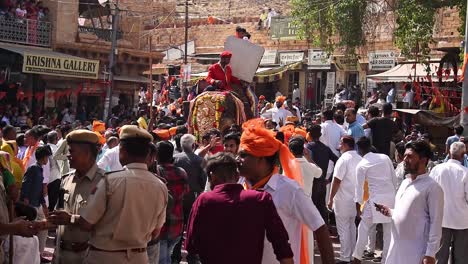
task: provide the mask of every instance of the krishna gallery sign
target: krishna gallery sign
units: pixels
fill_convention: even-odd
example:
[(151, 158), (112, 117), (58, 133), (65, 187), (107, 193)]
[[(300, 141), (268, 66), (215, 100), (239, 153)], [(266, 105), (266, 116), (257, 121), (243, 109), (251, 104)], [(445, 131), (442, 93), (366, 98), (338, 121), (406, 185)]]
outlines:
[(99, 65), (99, 60), (90, 60), (73, 57), (63, 57), (24, 53), (23, 72), (28, 73), (51, 75), (70, 77), (92, 79), (98, 79)]

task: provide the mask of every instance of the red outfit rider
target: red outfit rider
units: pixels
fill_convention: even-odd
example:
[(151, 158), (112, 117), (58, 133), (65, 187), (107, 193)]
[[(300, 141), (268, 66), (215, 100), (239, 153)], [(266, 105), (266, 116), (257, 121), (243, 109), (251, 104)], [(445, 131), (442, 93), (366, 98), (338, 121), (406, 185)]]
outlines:
[(220, 56), (220, 61), (217, 63), (210, 66), (208, 71), (208, 75), (205, 80), (211, 85), (218, 88), (218, 89), (230, 91), (232, 90), (231, 84), (240, 84), (240, 80), (233, 76), (232, 75), (232, 70), (229, 64), (230, 60), (232, 56), (232, 53), (228, 51), (224, 51)]

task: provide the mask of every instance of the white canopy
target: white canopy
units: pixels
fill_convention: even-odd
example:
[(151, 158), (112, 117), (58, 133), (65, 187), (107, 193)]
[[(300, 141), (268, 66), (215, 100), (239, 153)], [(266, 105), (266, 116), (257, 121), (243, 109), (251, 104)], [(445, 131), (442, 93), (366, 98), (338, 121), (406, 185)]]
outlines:
[[(408, 82), (414, 80), (415, 74), (414, 64), (410, 63), (411, 64), (400, 64), (385, 72), (379, 73), (380, 74), (368, 75), (367, 78), (376, 82)], [(426, 65), (424, 64), (416, 64), (416, 77), (423, 78), (427, 76)], [(439, 63), (430, 63), (430, 74), (434, 82), (438, 81), (437, 72), (439, 67)], [(443, 78), (442, 79), (443, 82), (449, 82), (453, 81), (454, 75), (453, 68), (451, 70), (449, 78), (445, 78), (445, 73), (442, 74)], [(461, 76), (461, 71), (459, 68), (457, 76)], [(411, 79), (408, 77), (411, 76)]]

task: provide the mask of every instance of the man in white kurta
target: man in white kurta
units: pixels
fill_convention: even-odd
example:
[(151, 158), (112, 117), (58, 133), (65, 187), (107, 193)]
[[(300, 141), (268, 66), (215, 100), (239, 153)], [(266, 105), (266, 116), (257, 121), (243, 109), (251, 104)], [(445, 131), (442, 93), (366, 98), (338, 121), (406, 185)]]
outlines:
[(454, 142), (450, 147), (450, 159), (445, 163), (435, 166), (431, 171), (429, 176), (435, 180), (440, 185), (444, 192), (444, 204), (445, 202), (442, 224), (442, 236), (440, 249), (436, 255), (438, 263), (447, 263), (450, 255), (450, 246), (452, 249), (453, 263), (463, 263), (468, 261), (468, 169), (462, 165), (466, 150), (464, 142)]
[[(361, 221), (358, 228), (358, 236), (356, 245), (353, 254), (353, 258), (360, 261), (364, 252), (368, 240), (369, 230), (375, 224), (381, 223), (383, 228), (383, 241), (382, 262), (385, 263), (385, 259), (388, 251), (390, 240), (391, 218), (383, 215), (375, 210), (374, 203), (384, 204), (390, 208), (394, 207), (396, 187), (397, 182), (392, 162), (387, 155), (374, 153), (370, 152), (371, 144), (368, 138), (362, 137), (357, 143), (359, 153), (363, 158), (356, 167), (356, 183), (354, 200), (358, 206), (364, 205), (361, 216)], [(369, 198), (367, 202), (364, 201), (364, 184), (366, 180), (368, 182)]]
[(342, 153), (341, 157), (338, 160), (334, 169), (334, 176), (331, 189), (331, 192), (328, 204), (328, 208), (334, 210), (338, 235), (340, 240), (340, 261), (349, 262), (352, 260), (352, 255), (356, 242), (356, 226), (355, 224), (356, 212), (354, 200), (354, 196), (356, 183), (356, 168), (362, 159), (362, 157), (354, 150), (355, 146), (354, 138), (350, 136), (346, 136), (341, 139), (340, 149)]
[(440, 244), (442, 229), (442, 221), (444, 209), (444, 194), (442, 189), (437, 182), (432, 179), (426, 172), (426, 166), (431, 153), (429, 145), (423, 141), (416, 141), (407, 144), (404, 161), (405, 169), (409, 175), (402, 183), (395, 197), (395, 209), (384, 208), (385, 214), (392, 217), (391, 243), (386, 261), (386, 264), (421, 263), (435, 263), (435, 256)]
[(334, 114), (332, 110), (327, 110), (322, 113), (323, 123), (320, 125), (322, 129), (322, 136), (320, 137), (320, 141), (330, 148), (335, 155), (339, 157), (340, 154), (339, 151), (340, 138), (346, 134), (345, 130), (339, 125), (333, 121)]

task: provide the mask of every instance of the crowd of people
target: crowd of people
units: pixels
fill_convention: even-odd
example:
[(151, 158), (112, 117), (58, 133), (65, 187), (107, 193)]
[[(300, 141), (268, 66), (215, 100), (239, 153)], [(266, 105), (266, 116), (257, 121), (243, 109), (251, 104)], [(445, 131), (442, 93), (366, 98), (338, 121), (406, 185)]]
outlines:
[(41, 1), (31, 0), (2, 0), (0, 3), (0, 19), (11, 20), (17, 21), (21, 23), (26, 19), (42, 21), (48, 21), (49, 17), (49, 9), (43, 6), (43, 4)]
[[(2, 122), (2, 142), (0, 156), (2, 187), (0, 206), (1, 234), (13, 236), (11, 240), (4, 238), (4, 252), (11, 254), (15, 263), (36, 263), (49, 261), (44, 254), (47, 235), (58, 226), (54, 257), (57, 263), (180, 263), (183, 247), (187, 251), (186, 261), (194, 263), (310, 263), (315, 248), (319, 250), (323, 263), (359, 263), (363, 260), (392, 264), (411, 263), (445, 263), (451, 257), (456, 264), (464, 262), (468, 224), (468, 186), (465, 138), (461, 127), (454, 128), (455, 135), (447, 139), (447, 160), (440, 164), (432, 159), (434, 148), (429, 134), (420, 125), (403, 132), (393, 120), (392, 104), (384, 104), (381, 110), (373, 106), (369, 107), (365, 116), (339, 102), (333, 109), (326, 109), (316, 117), (303, 113), (285, 97), (278, 97), (268, 110), (263, 109), (261, 118), (252, 119), (241, 125), (234, 125), (225, 131), (211, 129), (204, 134), (199, 142), (190, 133), (182, 116), (176, 115), (181, 105), (172, 110), (174, 117), (162, 111), (157, 119), (149, 119), (142, 108), (138, 119), (116, 126), (95, 120), (89, 127), (71, 124), (53, 126), (37, 125), (24, 131)], [(340, 258), (335, 260), (330, 235), (335, 225), (340, 244)], [(383, 252), (379, 257), (375, 253), (377, 237), (383, 241)], [(269, 104), (261, 98), (258, 107)]]

